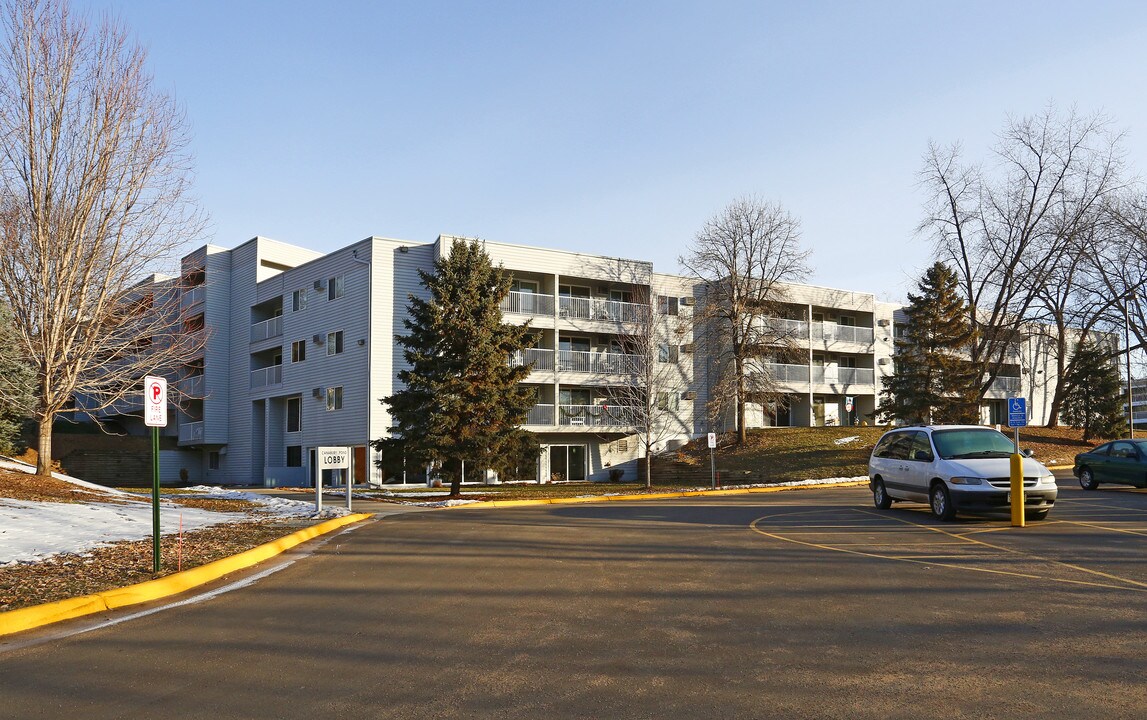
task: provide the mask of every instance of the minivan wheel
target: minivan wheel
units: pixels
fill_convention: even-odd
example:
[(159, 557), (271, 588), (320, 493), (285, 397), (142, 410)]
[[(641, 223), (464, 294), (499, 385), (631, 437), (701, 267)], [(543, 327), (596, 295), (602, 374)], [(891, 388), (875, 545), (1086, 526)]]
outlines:
[(882, 510), (890, 509), (892, 503), (892, 499), (887, 493), (883, 481), (879, 479), (875, 481), (873, 488), (873, 498), (875, 507)]
[(1084, 467), (1080, 470), (1079, 479), (1080, 486), (1085, 490), (1096, 490), (1098, 487), (1098, 482), (1096, 481), (1092, 472), (1089, 468)]
[(937, 518), (943, 521), (950, 521), (955, 517), (955, 513), (948, 490), (944, 484), (939, 482), (933, 485), (930, 494), (930, 504), (933, 515)]

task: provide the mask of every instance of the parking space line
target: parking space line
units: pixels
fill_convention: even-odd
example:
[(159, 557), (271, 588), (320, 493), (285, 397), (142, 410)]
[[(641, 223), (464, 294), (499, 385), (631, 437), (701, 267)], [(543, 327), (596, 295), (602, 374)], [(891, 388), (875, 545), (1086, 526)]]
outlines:
[[(785, 532), (779, 521), (798, 513), (784, 513), (758, 518), (750, 523), (749, 527), (753, 532), (776, 540), (818, 549), (872, 558), (938, 566), (970, 571), (1075, 585), (1147, 592), (1146, 583), (976, 539), (968, 536), (986, 531), (978, 529), (962, 533), (856, 508), (849, 508), (852, 512), (892, 521), (921, 530), (925, 530), (956, 541), (915, 543), (917, 547), (933, 547), (945, 545), (959, 545), (967, 548), (990, 551), (1063, 568), (1123, 584), (1113, 584), (1091, 580), (1078, 580), (1045, 576), (1022, 572), (964, 565), (948, 562), (936, 562), (937, 559), (967, 560), (975, 557), (965, 554), (952, 556), (904, 555), (889, 555), (855, 549), (861, 547), (896, 547), (888, 543), (826, 543), (800, 539), (795, 536), (832, 536), (834, 533)], [(861, 526), (852, 531), (843, 531), (839, 535), (873, 534), (873, 527)], [(1088, 525), (1060, 519), (1060, 523)], [(761, 525), (767, 522), (771, 524), (768, 531)], [(981, 556), (975, 559), (983, 560), (992, 558)], [(1096, 525), (1096, 529), (1108, 529)]]

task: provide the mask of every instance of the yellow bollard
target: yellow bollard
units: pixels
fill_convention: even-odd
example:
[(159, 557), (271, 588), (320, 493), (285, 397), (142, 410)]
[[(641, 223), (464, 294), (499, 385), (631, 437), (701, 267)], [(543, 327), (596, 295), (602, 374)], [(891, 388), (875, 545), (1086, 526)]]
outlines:
[(1023, 456), (1017, 452), (1010, 456), (1010, 481), (1011, 523), (1013, 527), (1025, 527), (1023, 476)]

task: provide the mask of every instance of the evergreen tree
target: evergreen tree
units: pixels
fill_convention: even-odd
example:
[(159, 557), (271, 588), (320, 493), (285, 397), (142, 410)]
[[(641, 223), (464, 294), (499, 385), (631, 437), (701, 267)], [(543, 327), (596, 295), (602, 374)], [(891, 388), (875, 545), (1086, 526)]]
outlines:
[(406, 457), (437, 464), (451, 482), (451, 495), (459, 495), (463, 461), (471, 474), (491, 468), (511, 475), (522, 466), (535, 467), (540, 447), (532, 434), (520, 428), (535, 400), (535, 393), (520, 384), (530, 372), (529, 366), (510, 366), (510, 356), (526, 347), (528, 324), (517, 326), (503, 323), (500, 302), (509, 292), (511, 278), (494, 265), (479, 243), (454, 240), (448, 256), (435, 262), (435, 273), (418, 272), (429, 299), (409, 296), (409, 318), (403, 322), (409, 333), (395, 337), (410, 368), (397, 373), (405, 387), (381, 401), (389, 407), (393, 421), (389, 437), (375, 442), (379, 449), (401, 447)]
[(24, 446), (21, 436), (21, 428), (25, 419), (30, 417), (34, 399), (34, 375), (30, 365), (20, 351), (23, 345), (19, 343), (8, 306), (0, 303), (0, 454), (14, 454), (23, 450)]
[(938, 262), (929, 268), (918, 286), (920, 295), (909, 294), (909, 304), (905, 309), (908, 320), (904, 336), (896, 340), (895, 370), (884, 386), (879, 413), (898, 422), (931, 424), (976, 422), (978, 418), (977, 385), (978, 377), (967, 357), (967, 351), (975, 336), (968, 322), (968, 309), (960, 293), (956, 276), (944, 263)]
[(1126, 421), (1122, 407), (1122, 381), (1116, 364), (1112, 362), (1111, 353), (1100, 345), (1083, 341), (1078, 347), (1074, 361), (1063, 381), (1067, 386), (1064, 396), (1062, 419), (1068, 424), (1082, 428), (1085, 442), (1093, 437), (1108, 438), (1120, 436)]

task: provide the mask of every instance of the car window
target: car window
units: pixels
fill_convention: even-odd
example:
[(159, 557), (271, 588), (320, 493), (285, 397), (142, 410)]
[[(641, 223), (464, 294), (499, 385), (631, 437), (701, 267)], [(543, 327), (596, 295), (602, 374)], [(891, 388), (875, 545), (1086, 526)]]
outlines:
[(1128, 442), (1116, 442), (1111, 444), (1111, 456), (1121, 458), (1137, 458), (1138, 454), (1133, 445)]
[(1014, 443), (1001, 433), (989, 428), (961, 428), (953, 429), (935, 430), (932, 434), (932, 439), (940, 456), (945, 459), (1009, 457), (1014, 451)]
[[(901, 432), (895, 432), (884, 435), (878, 443), (873, 452), (874, 457), (894, 459), (905, 459), (907, 448), (903, 443), (907, 433)], [(896, 455), (897, 451), (901, 454)]]
[(1101, 455), (1107, 455), (1111, 448), (1111, 443), (1106, 443), (1097, 447), (1090, 451), (1092, 454)]
[(918, 432), (911, 434), (913, 435), (911, 443), (908, 453), (908, 459), (923, 462), (932, 462), (934, 457), (927, 433), (923, 432)]

